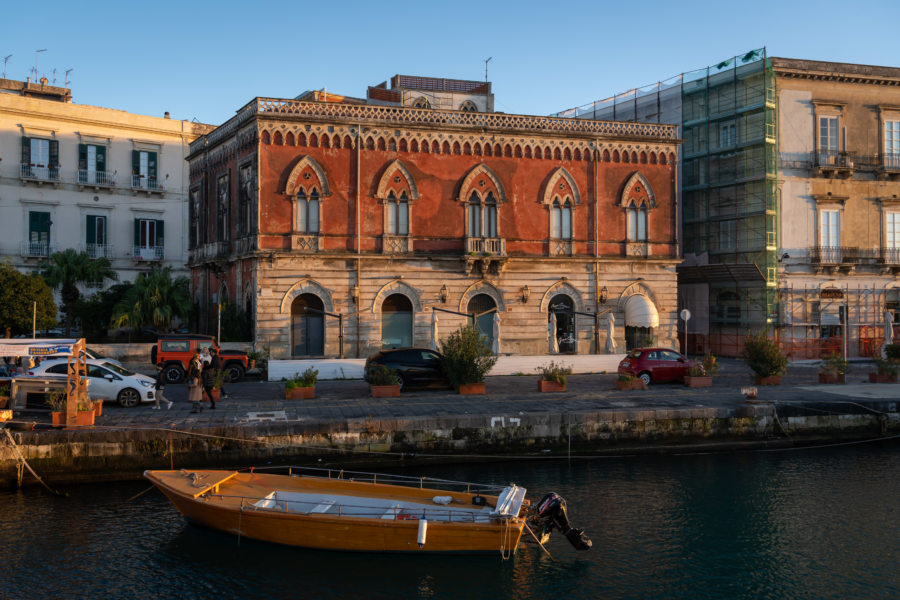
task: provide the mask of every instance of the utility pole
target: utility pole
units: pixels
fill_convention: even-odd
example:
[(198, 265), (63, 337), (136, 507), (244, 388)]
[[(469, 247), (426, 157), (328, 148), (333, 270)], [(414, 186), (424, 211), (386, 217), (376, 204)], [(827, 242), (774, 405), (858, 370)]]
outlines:
[(2, 76), (3, 79), (6, 79), (6, 68), (8, 60), (14, 55), (11, 54), (6, 56), (3, 59), (4, 62)]
[(485, 81), (487, 84), (488, 80), (488, 64), (492, 59), (492, 57), (490, 57), (484, 61), (485, 63)]

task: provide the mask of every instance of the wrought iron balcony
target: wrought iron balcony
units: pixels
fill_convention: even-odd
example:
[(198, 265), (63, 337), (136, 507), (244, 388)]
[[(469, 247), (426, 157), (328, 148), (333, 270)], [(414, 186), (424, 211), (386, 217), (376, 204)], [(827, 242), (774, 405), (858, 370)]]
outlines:
[(877, 251), (873, 249), (867, 249), (855, 247), (833, 246), (819, 246), (811, 249), (811, 262), (815, 264), (826, 265), (850, 265), (876, 261), (879, 257)]
[(42, 182), (59, 182), (59, 166), (49, 166), (36, 164), (20, 163), (20, 178), (24, 180)]
[(83, 169), (79, 169), (77, 173), (77, 183), (82, 186), (107, 187), (115, 187), (116, 172), (98, 171), (92, 171)]
[(94, 259), (99, 258), (112, 258), (113, 254), (113, 250), (112, 246), (105, 244), (86, 244), (84, 247), (84, 251), (89, 257)]
[(162, 261), (165, 257), (164, 246), (149, 246), (151, 247), (134, 246), (132, 250), (132, 258), (136, 261), (149, 261), (147, 262)]
[(816, 155), (816, 166), (820, 168), (854, 169), (857, 157), (855, 153), (843, 151), (831, 150), (819, 150)]
[(891, 153), (882, 155), (881, 165), (884, 170), (891, 171), (900, 171), (900, 153)]
[(21, 253), (23, 257), (47, 258), (55, 251), (55, 247), (46, 242), (36, 242), (24, 241), (21, 245)]
[(488, 254), (498, 256), (506, 256), (506, 246), (504, 238), (494, 238), (466, 237), (466, 250), (468, 253), (483, 254)]
[(165, 184), (156, 177), (149, 177), (133, 173), (131, 186), (133, 191), (161, 192), (165, 192), (166, 190)]
[(890, 248), (882, 248), (880, 260), (883, 264), (889, 265), (900, 266), (900, 247), (892, 247)]

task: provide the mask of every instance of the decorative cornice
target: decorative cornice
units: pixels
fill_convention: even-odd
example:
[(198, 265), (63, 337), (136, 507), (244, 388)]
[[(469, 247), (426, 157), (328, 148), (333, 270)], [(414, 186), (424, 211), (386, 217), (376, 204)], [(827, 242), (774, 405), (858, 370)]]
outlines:
[(812, 196), (817, 203), (818, 204), (839, 204), (843, 205), (849, 198), (849, 196), (837, 196), (830, 193), (825, 194), (813, 194)]

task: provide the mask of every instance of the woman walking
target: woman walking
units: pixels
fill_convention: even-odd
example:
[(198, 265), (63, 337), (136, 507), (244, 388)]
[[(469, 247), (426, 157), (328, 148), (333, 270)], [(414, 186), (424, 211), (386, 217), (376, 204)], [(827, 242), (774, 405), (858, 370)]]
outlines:
[(202, 411), (202, 405), (201, 403), (203, 390), (201, 384), (201, 364), (199, 354), (195, 353), (190, 362), (188, 373), (188, 400), (193, 403), (191, 413), (198, 413)]

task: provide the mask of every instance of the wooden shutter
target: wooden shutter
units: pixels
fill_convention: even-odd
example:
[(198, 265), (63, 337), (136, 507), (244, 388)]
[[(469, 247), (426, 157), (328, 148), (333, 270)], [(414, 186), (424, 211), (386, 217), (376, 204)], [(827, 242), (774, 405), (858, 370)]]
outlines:
[(30, 138), (26, 137), (22, 137), (22, 149), (21, 164), (27, 165), (31, 163), (31, 155), (30, 148), (31, 150)]
[(149, 178), (157, 178), (157, 153), (153, 152), (147, 152), (148, 158), (148, 174), (147, 174)]
[(59, 144), (58, 140), (49, 140), (49, 165), (51, 168), (59, 166)]
[(156, 246), (164, 247), (164, 220), (156, 220)]
[(86, 234), (85, 241), (87, 245), (92, 245), (97, 243), (96, 234), (96, 227), (97, 217), (93, 215), (86, 215)]
[(140, 246), (140, 239), (141, 219), (134, 219), (134, 247)]
[(78, 170), (87, 170), (87, 144), (79, 144), (78, 149)]
[(96, 170), (106, 172), (106, 146), (96, 146)]
[(140, 152), (136, 150), (132, 150), (132, 175), (140, 175)]

